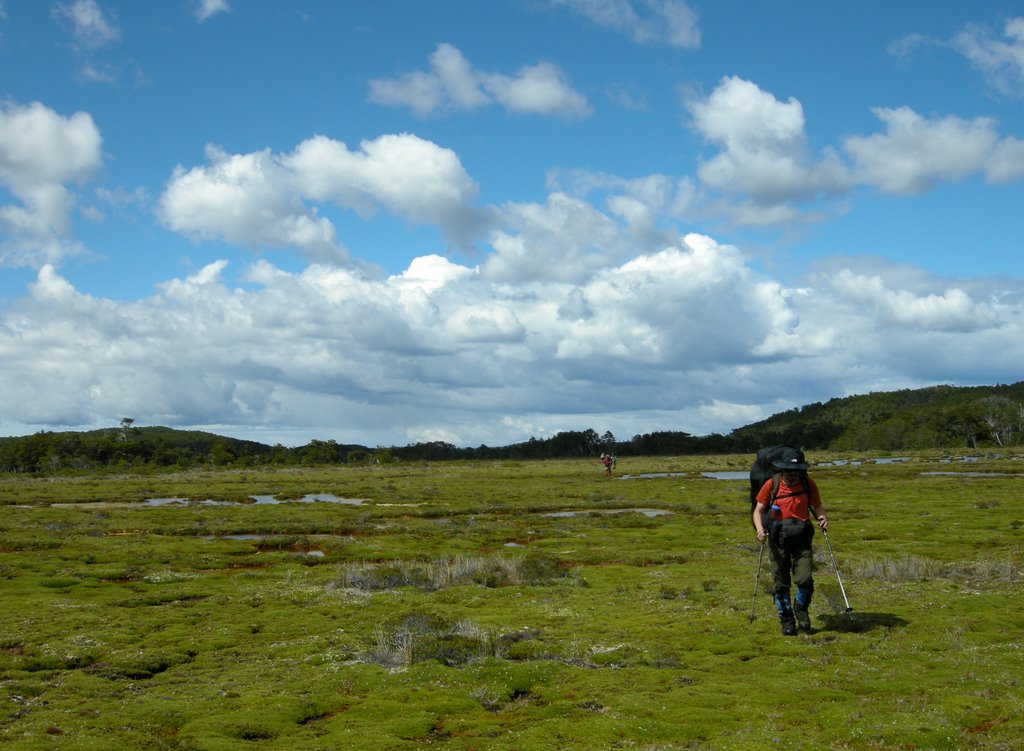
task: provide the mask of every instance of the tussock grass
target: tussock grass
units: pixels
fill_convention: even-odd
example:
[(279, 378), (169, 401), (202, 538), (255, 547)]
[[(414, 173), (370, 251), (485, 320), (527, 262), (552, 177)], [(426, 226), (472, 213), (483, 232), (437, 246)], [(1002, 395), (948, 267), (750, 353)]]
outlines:
[(500, 641), (467, 620), (460, 620), (450, 623), (439, 617), (417, 612), (405, 616), (390, 627), (379, 625), (373, 629), (373, 645), (362, 657), (364, 661), (391, 668), (408, 667), (417, 662), (436, 660), (448, 666), (461, 665), (498, 654)]
[(895, 558), (872, 559), (856, 563), (849, 572), (857, 579), (873, 579), (889, 583), (912, 582), (942, 579), (952, 581), (987, 583), (1003, 583), (1008, 584), (1021, 581), (1021, 565), (1009, 557), (998, 560), (989, 560), (946, 562), (915, 556), (904, 555)]
[(372, 563), (361, 562), (344, 564), (337, 579), (328, 583), (328, 587), (374, 591), (403, 587), (414, 587), (428, 591), (474, 584), (492, 588), (517, 585), (544, 585), (567, 579), (568, 571), (553, 558), (542, 555), (510, 556), (494, 555), (480, 556), (459, 555), (441, 557), (428, 561), (400, 560)]

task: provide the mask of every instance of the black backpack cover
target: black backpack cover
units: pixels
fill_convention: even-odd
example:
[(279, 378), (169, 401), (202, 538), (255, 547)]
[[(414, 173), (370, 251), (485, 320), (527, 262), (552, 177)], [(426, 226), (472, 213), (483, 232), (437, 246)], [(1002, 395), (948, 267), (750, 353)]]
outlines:
[(773, 467), (773, 463), (779, 460), (785, 455), (790, 455), (794, 453), (798, 456), (801, 463), (805, 463), (805, 456), (803, 450), (797, 447), (788, 445), (775, 445), (762, 448), (757, 452), (755, 460), (751, 467), (749, 478), (750, 482), (750, 513), (752, 514), (757, 503), (756, 496), (765, 483), (777, 474), (778, 470)]

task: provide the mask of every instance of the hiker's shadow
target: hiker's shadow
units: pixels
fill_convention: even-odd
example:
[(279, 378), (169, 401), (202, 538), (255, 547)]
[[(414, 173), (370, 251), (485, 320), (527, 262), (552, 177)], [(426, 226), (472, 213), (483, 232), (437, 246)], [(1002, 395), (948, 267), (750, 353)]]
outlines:
[(819, 618), (822, 625), (817, 631), (832, 631), (850, 633), (862, 633), (871, 631), (878, 628), (901, 628), (910, 625), (908, 621), (896, 615), (885, 613), (855, 612), (846, 612), (835, 614), (821, 614)]

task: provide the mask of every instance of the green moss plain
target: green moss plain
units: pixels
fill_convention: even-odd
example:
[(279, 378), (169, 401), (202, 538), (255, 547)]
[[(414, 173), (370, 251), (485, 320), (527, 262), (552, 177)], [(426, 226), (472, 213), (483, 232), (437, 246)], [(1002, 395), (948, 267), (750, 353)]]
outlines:
[[(846, 607), (823, 537), (816, 536), (816, 585), (812, 634), (782, 638), (773, 612), (766, 564), (754, 595), (758, 550), (748, 517), (747, 480), (711, 479), (704, 472), (744, 472), (752, 456), (628, 458), (607, 479), (597, 460), (404, 463), (367, 467), (243, 470), (79, 477), (0, 476), (0, 746), (15, 749), (165, 749), (169, 751), (424, 749), (529, 751), (619, 749), (1017, 749), (1024, 734), (1024, 629), (1021, 545), (1024, 520), (1024, 453), (1013, 449), (967, 457), (916, 452), (886, 462), (878, 455), (809, 455), (831, 517), (830, 540), (852, 610)], [(310, 494), (327, 494), (349, 502), (297, 502)], [(288, 503), (256, 504), (250, 498), (266, 494)], [(150, 505), (152, 498), (184, 498), (188, 503)]]

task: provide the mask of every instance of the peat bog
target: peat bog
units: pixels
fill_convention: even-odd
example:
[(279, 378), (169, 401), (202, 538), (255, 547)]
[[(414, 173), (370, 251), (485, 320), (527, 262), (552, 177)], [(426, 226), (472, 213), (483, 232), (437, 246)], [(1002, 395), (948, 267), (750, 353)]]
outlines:
[(853, 611), (848, 614), (821, 535), (815, 539), (817, 573), (812, 634), (783, 639), (773, 614), (767, 565), (753, 597), (758, 547), (751, 530), (745, 473), (752, 456), (629, 458), (607, 479), (598, 461), (466, 461), (354, 467), (40, 477), (0, 476), (0, 747), (19, 749), (164, 749), (169, 751), (378, 749), (637, 750), (727, 749), (1017, 749), (1024, 734), (1024, 631), (1021, 541), (1024, 522), (1024, 453), (1006, 449), (998, 455), (809, 456), (831, 517), (830, 538)]

